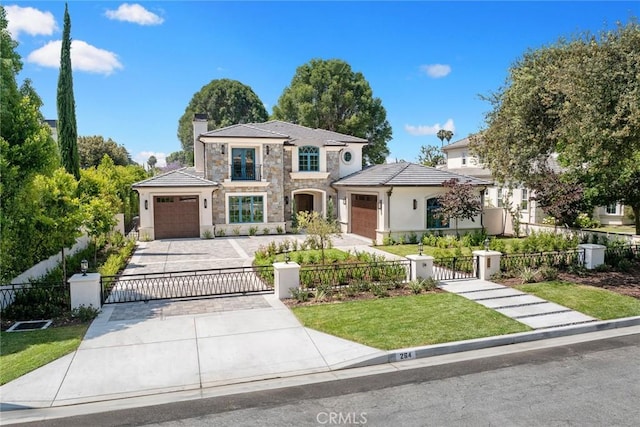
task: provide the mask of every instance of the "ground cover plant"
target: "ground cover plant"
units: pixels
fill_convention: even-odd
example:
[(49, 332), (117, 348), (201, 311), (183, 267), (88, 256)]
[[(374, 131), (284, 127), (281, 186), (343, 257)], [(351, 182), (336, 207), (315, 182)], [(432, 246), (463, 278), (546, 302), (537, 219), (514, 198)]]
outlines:
[(322, 304), (293, 306), (292, 310), (301, 322), (307, 327), (373, 347), (385, 350), (448, 342), (529, 331), (529, 327), (492, 310), (454, 294), (441, 292), (413, 295), (399, 297), (351, 301), (335, 304)]

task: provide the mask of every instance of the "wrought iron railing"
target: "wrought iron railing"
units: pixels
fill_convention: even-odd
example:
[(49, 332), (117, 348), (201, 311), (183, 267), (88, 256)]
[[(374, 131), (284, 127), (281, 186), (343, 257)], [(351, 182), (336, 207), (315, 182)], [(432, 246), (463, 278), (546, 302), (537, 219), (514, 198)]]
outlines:
[(367, 263), (336, 263), (328, 265), (323, 265), (303, 266), (300, 270), (300, 284), (302, 288), (313, 289), (320, 286), (325, 287), (337, 288), (357, 284), (364, 282), (371, 283), (401, 283), (407, 281), (410, 276), (410, 262), (407, 260), (399, 260), (395, 261), (379, 261)]
[(218, 295), (246, 294), (250, 293), (271, 291), (273, 287), (273, 267), (268, 265), (263, 267), (245, 267), (164, 273), (134, 274), (115, 276), (105, 276), (101, 277), (103, 293), (103, 303), (109, 303), (143, 301), (159, 299), (174, 299)]
[(520, 271), (524, 268), (538, 268), (544, 266), (557, 268), (561, 270), (565, 269), (571, 266), (582, 266), (584, 263), (584, 250), (579, 249), (575, 250), (533, 253), (521, 254), (512, 254), (502, 255), (500, 259), (500, 264), (501, 272), (509, 272)]
[(260, 181), (262, 178), (262, 165), (258, 164), (253, 165), (249, 164), (232, 164), (229, 165), (231, 180), (234, 181)]
[(70, 311), (70, 287), (68, 283), (55, 282), (57, 283), (28, 283), (0, 285), (0, 309), (3, 311), (13, 304), (25, 306), (25, 310), (30, 307), (34, 311), (38, 310), (37, 304), (53, 304)]
[(451, 280), (477, 277), (478, 267), (478, 258), (473, 256), (462, 256), (456, 257), (440, 258), (434, 259), (433, 270), (433, 277), (437, 280)]

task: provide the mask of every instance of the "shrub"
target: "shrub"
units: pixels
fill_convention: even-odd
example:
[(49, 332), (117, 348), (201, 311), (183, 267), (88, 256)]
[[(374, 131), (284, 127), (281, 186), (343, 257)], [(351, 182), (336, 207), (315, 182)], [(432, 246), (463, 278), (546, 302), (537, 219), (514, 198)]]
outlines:
[(521, 270), (519, 275), (521, 280), (523, 284), (535, 282), (537, 273), (535, 270), (529, 267), (523, 267)]
[(415, 281), (411, 281), (408, 285), (409, 289), (415, 294), (420, 294), (422, 291), (422, 284), (420, 281), (414, 280)]
[(304, 302), (308, 300), (309, 298), (309, 293), (306, 289), (296, 288), (291, 288), (290, 291), (291, 296), (299, 302)]
[(202, 238), (205, 239), (209, 239), (213, 238), (213, 235), (211, 231), (209, 230), (205, 230), (207, 231), (203, 232)]
[(266, 235), (270, 234), (270, 229), (268, 227), (264, 227), (263, 230), (263, 234)]
[(616, 267), (619, 271), (625, 272), (629, 272), (633, 266), (633, 262), (628, 259), (624, 258), (620, 259)]
[(96, 318), (99, 314), (99, 310), (91, 305), (87, 306), (81, 305), (71, 311), (72, 317), (76, 318), (85, 323), (90, 321)]
[(279, 224), (276, 228), (276, 232), (279, 234), (283, 234), (284, 232), (284, 228), (281, 226)]
[(409, 235), (408, 239), (409, 243), (413, 244), (417, 244), (418, 242), (418, 238), (416, 233), (415, 232), (411, 232)]
[(437, 282), (433, 277), (429, 277), (431, 278), (421, 280), (420, 284), (424, 290), (428, 292), (434, 290), (437, 286)]
[(377, 283), (375, 283), (371, 285), (371, 291), (376, 297), (381, 298), (388, 297), (389, 293), (387, 287), (383, 284)]
[(225, 229), (218, 229), (220, 230), (216, 230), (216, 235), (219, 237), (223, 237), (227, 234), (226, 233)]
[(542, 278), (546, 281), (550, 281), (557, 280), (559, 272), (556, 268), (545, 266), (546, 267), (542, 267), (539, 271)]
[(58, 284), (47, 285), (43, 284), (32, 284), (32, 286), (23, 288), (16, 291), (13, 303), (2, 311), (2, 316), (4, 319), (17, 320), (34, 320), (49, 319), (62, 316), (70, 310), (70, 299), (69, 294), (63, 286)]
[(232, 231), (235, 236), (241, 235), (240, 234), (240, 230), (242, 229), (238, 226), (234, 227), (233, 227)]
[(258, 227), (256, 226), (251, 226), (248, 232), (250, 236), (255, 236), (258, 230)]

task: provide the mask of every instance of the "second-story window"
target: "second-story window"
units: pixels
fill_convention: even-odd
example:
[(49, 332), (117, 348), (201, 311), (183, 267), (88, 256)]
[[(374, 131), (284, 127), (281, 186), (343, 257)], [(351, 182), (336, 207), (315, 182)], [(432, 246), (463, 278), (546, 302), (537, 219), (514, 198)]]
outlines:
[(465, 166), (467, 165), (467, 154), (468, 153), (464, 152), (462, 154), (462, 165)]
[(299, 171), (319, 171), (319, 148), (312, 146), (304, 146), (299, 148)]

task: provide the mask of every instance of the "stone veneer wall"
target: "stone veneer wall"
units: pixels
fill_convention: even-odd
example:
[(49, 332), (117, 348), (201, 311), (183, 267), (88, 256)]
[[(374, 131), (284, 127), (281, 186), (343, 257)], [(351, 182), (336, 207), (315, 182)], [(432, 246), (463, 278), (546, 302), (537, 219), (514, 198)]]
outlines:
[[(221, 186), (214, 192), (212, 200), (212, 216), (213, 224), (226, 224), (225, 202), (226, 194), (266, 192), (268, 198), (264, 201), (267, 214), (267, 223), (282, 223), (284, 212), (284, 197), (282, 190), (284, 176), (282, 159), (283, 155), (283, 146), (279, 144), (269, 144), (270, 154), (264, 156), (261, 173), (262, 180), (269, 182), (269, 186), (254, 186), (251, 181), (245, 181), (246, 185), (230, 187)], [(208, 143), (205, 148), (205, 162), (206, 178), (222, 184), (225, 179), (229, 179), (227, 162), (229, 146), (225, 147), (226, 154), (222, 155), (222, 143)]]

